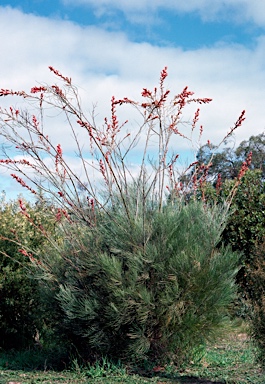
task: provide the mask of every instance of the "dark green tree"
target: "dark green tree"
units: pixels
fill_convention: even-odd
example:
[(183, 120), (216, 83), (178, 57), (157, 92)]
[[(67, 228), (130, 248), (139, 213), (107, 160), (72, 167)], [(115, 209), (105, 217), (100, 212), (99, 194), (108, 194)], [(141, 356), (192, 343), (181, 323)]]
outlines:
[[(49, 68), (61, 83), (60, 87), (53, 83), (32, 87), (30, 92), (1, 90), (2, 97), (22, 97), (29, 107), (22, 102), (20, 110), (2, 108), (0, 112), (0, 135), (6, 143), (1, 165), (12, 172), (12, 176), (18, 183), (36, 196), (40, 195), (37, 186), (49, 202), (52, 198), (57, 204), (55, 215), (62, 232), (61, 242), (51, 237), (49, 246), (44, 242), (31, 259), (34, 266), (41, 272), (42, 282), (50, 286), (51, 303), (60, 303), (52, 317), (56, 325), (79, 349), (131, 359), (163, 359), (169, 357), (179, 363), (190, 356), (208, 338), (212, 338), (227, 319), (227, 309), (235, 293), (234, 277), (237, 269), (238, 258), (229, 247), (218, 247), (226, 216), (221, 205), (207, 207), (202, 196), (201, 202), (190, 200), (189, 204), (183, 204), (185, 191), (178, 191), (178, 167), (175, 141), (177, 137), (190, 141), (198, 122), (201, 106), (210, 102), (210, 98), (196, 98), (187, 86), (173, 97), (165, 85), (167, 67), (161, 71), (158, 86), (150, 90), (144, 87), (139, 100), (111, 98), (110, 116), (98, 125), (95, 113), (86, 117), (81, 104), (77, 89), (69, 78), (50, 66)], [(79, 170), (73, 168), (73, 157), (63, 153), (64, 148), (46, 132), (51, 116), (45, 113), (53, 107), (56, 116), (64, 116), (71, 133), (73, 153), (77, 154)], [(128, 122), (121, 122), (118, 110), (132, 108), (137, 125), (125, 131), (123, 126)], [(189, 134), (182, 127), (185, 106), (196, 104)], [(226, 137), (227, 139), (245, 120), (243, 111)], [(130, 160), (137, 152), (139, 171), (137, 176)], [(88, 139), (80, 143), (80, 130)], [(106, 195), (102, 194), (99, 185), (106, 186)], [(169, 189), (171, 196), (166, 207), (166, 194)], [(187, 194), (191, 197), (192, 189), (187, 182)], [(131, 182), (136, 187), (132, 194), (130, 188)], [(203, 130), (199, 127), (198, 136), (199, 141)], [(24, 252), (28, 246), (22, 243)], [(80, 198), (80, 185), (83, 192)]]
[(243, 266), (239, 272), (237, 277), (238, 283), (242, 286), (244, 291), (248, 298), (254, 297), (257, 290), (257, 284), (253, 285), (252, 279), (250, 277), (250, 272), (255, 261), (255, 251), (257, 244), (260, 244), (265, 234), (265, 186), (262, 177), (262, 170), (248, 170), (240, 182), (231, 207), (231, 215), (222, 236), (226, 244), (230, 244), (234, 250), (240, 251), (242, 255), (242, 260)]
[[(237, 274), (237, 283), (239, 287), (239, 295), (234, 304), (233, 312), (240, 316), (247, 317), (252, 325), (252, 335), (259, 348), (259, 360), (265, 365), (264, 353), (265, 351), (265, 302), (264, 298), (265, 276), (265, 191), (264, 177), (262, 169), (250, 169), (244, 175), (239, 182), (238, 178), (233, 180), (229, 179), (224, 180), (217, 191), (217, 186), (209, 182), (205, 183), (202, 187), (203, 191), (198, 190), (198, 199), (204, 192), (205, 199), (213, 204), (216, 204), (231, 195), (231, 191), (233, 191), (233, 196), (229, 219), (222, 235), (222, 242), (232, 246), (233, 251), (239, 251), (241, 255), (241, 267)], [(258, 165), (257, 158), (255, 164)]]
[[(265, 151), (265, 134), (263, 133), (256, 136), (252, 136), (247, 140), (241, 142), (237, 148), (225, 148), (221, 151), (217, 151), (217, 147), (206, 145), (202, 147), (198, 154), (197, 158), (199, 162), (197, 170), (203, 164), (213, 163), (208, 171), (210, 181), (205, 183), (202, 187), (207, 196), (208, 200), (217, 202), (221, 199), (227, 199), (233, 188), (237, 185), (232, 202), (230, 218), (225, 229), (222, 237), (226, 244), (231, 244), (234, 250), (241, 252), (242, 256), (243, 267), (239, 272), (237, 278), (238, 283), (243, 287), (244, 293), (248, 298), (253, 297), (258, 288), (250, 279), (250, 273), (252, 266), (255, 261), (255, 254), (256, 245), (261, 243), (265, 233), (265, 187), (264, 183)], [(240, 180), (238, 179), (243, 162), (246, 160), (251, 151), (251, 162), (248, 166), (249, 170)], [(217, 186), (217, 179), (219, 174), (221, 176), (222, 184), (221, 190), (217, 191), (210, 185)], [(202, 196), (198, 193), (198, 197)]]

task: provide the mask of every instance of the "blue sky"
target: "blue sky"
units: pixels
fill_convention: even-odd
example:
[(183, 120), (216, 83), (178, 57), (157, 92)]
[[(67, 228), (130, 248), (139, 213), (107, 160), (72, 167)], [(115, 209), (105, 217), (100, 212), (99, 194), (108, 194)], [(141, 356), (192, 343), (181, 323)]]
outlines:
[[(30, 13), (38, 17), (42, 16), (54, 19), (68, 20), (83, 26), (96, 25), (108, 31), (121, 31), (126, 34), (131, 41), (140, 42), (147, 41), (155, 45), (181, 46), (185, 49), (194, 49), (215, 44), (217, 42), (222, 42), (247, 46), (255, 46), (256, 38), (264, 33), (265, 26), (259, 20), (254, 18), (253, 12), (246, 16), (250, 7), (257, 8), (260, 1), (247, 2), (250, 4), (245, 11), (246, 1), (224, 1), (218, 0), (208, 1), (209, 8), (214, 8), (214, 4), (226, 4), (214, 13), (205, 17), (200, 13), (206, 12), (204, 6), (200, 8), (199, 4), (207, 3), (203, 1), (190, 1), (195, 4), (189, 11), (185, 11), (178, 7), (161, 5), (153, 6), (151, 20), (146, 17), (146, 8), (133, 7), (133, 1), (129, 0), (123, 0), (124, 3), (128, 2), (132, 4), (128, 11), (114, 1), (84, 1), (29, 0), (19, 1), (1, 0), (1, 6), (8, 6), (18, 9), (24, 13)], [(260, 11), (265, 13), (264, 7), (260, 5)], [(105, 4), (101, 9), (99, 3)], [(239, 15), (245, 12), (244, 18)], [(183, 1), (175, 1), (175, 3), (183, 3)], [(148, 5), (148, 1), (142, 1)], [(149, 0), (149, 4), (154, 3)], [(135, 16), (130, 17), (130, 13)]]
[[(264, 132), (265, 122), (265, 2), (258, 0), (141, 0), (34, 0), (16, 1), (0, 0), (1, 49), (0, 72), (0, 88), (28, 89), (37, 83), (54, 81), (47, 67), (51, 65), (72, 78), (79, 89), (89, 111), (93, 103), (98, 103), (98, 116), (103, 117), (108, 113), (109, 101), (112, 95), (119, 97), (138, 97), (143, 87), (153, 88), (157, 83), (160, 71), (167, 65), (169, 74), (167, 82), (173, 93), (179, 93), (187, 84), (198, 96), (214, 98), (212, 104), (202, 109), (201, 121), (204, 126), (205, 138), (217, 143), (222, 138), (237, 119), (243, 109), (246, 109), (246, 121), (235, 136), (237, 143), (253, 134)], [(61, 128), (57, 127), (56, 136), (70, 152), (72, 142), (62, 134)], [(5, 178), (2, 189), (13, 189), (12, 185)]]

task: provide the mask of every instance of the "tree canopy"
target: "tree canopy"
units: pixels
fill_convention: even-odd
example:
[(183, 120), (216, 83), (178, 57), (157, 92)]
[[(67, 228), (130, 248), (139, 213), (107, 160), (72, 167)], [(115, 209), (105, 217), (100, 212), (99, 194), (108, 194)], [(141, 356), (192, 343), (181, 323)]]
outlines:
[(197, 162), (198, 160), (197, 168), (203, 165), (211, 164), (208, 171), (208, 175), (215, 181), (220, 173), (223, 180), (224, 179), (234, 179), (237, 177), (243, 162), (245, 161), (249, 153), (252, 152), (252, 160), (249, 169), (260, 169), (262, 172), (262, 180), (265, 176), (265, 133), (260, 134), (255, 136), (250, 136), (250, 138), (241, 142), (237, 148), (227, 146), (221, 149), (212, 144), (204, 144), (199, 150), (197, 154)]

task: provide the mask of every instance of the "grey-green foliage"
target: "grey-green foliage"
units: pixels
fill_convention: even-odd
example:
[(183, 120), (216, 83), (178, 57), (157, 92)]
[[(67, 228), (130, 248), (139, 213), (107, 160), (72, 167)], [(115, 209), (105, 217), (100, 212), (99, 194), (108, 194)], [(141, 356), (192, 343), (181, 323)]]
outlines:
[(57, 295), (62, 312), (62, 322), (64, 331), (82, 350), (91, 351), (113, 357), (132, 359), (156, 359), (173, 358), (178, 364), (188, 357), (208, 339), (214, 338), (227, 319), (227, 310), (235, 294), (234, 278), (238, 267), (238, 256), (228, 248), (216, 247), (219, 242), (226, 215), (225, 210), (205, 207), (199, 202), (164, 207), (161, 212), (150, 207), (146, 210), (145, 215), (132, 213), (133, 220), (127, 220), (121, 207), (98, 219), (96, 226), (92, 228), (78, 226), (78, 235), (73, 235), (71, 242), (66, 243), (56, 278), (59, 283)]

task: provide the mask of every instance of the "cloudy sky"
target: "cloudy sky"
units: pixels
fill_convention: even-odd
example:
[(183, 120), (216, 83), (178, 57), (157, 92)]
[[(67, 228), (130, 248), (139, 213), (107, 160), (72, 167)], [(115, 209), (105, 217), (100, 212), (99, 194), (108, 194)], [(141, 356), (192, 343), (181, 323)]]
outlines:
[[(204, 138), (216, 143), (227, 133), (242, 111), (246, 109), (246, 121), (236, 134), (236, 143), (263, 132), (265, 127), (265, 2), (260, 0), (78, 0), (0, 0), (1, 47), (0, 74), (0, 88), (8, 88), (29, 90), (34, 84), (54, 81), (54, 77), (47, 68), (51, 65), (73, 79), (73, 83), (79, 87), (88, 109), (94, 104), (98, 104), (99, 118), (107, 113), (111, 96), (139, 98), (143, 87), (153, 88), (158, 82), (160, 71), (167, 65), (169, 75), (165, 83), (174, 95), (178, 93), (187, 85), (199, 97), (213, 98), (213, 103), (202, 108), (201, 121), (204, 127)], [(59, 130), (58, 134), (61, 138), (61, 144), (67, 146), (66, 139)], [(8, 189), (10, 185), (3, 185), (0, 189)]]

